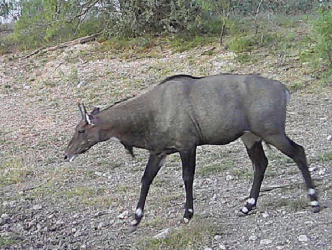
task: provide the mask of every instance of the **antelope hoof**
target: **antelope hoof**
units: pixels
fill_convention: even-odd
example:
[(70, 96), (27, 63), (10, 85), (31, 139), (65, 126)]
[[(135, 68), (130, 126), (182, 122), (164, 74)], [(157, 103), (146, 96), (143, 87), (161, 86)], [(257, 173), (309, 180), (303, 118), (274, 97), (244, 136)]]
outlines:
[(241, 214), (239, 215), (248, 215), (248, 214), (250, 210), (245, 206), (240, 209)]
[(249, 207), (249, 208), (246, 206), (242, 207), (239, 211), (241, 212), (239, 213), (238, 214), (239, 217), (243, 217), (251, 214), (250, 212), (256, 207)]
[(185, 217), (180, 221), (184, 224), (188, 224), (190, 220), (190, 219)]
[(320, 210), (320, 205), (318, 201), (316, 200), (314, 200), (310, 202), (312, 208), (312, 212), (314, 213), (318, 213)]
[(321, 209), (319, 205), (317, 206), (312, 207), (312, 211), (313, 213), (317, 213), (320, 212)]
[(187, 224), (188, 224), (191, 219), (193, 216), (194, 212), (192, 208), (188, 208), (190, 209), (186, 209), (182, 220), (182, 223)]

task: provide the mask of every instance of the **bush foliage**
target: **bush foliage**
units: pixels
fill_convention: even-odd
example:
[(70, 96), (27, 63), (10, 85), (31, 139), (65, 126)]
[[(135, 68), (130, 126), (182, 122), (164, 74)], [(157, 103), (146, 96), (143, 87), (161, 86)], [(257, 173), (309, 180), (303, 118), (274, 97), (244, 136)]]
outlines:
[(332, 11), (331, 7), (326, 9), (321, 9), (317, 20), (314, 22), (313, 27), (314, 32), (318, 35), (316, 37), (317, 41), (316, 50), (319, 56), (327, 67), (332, 67), (332, 15)]
[(118, 36), (123, 37), (136, 37), (148, 34), (158, 35), (169, 34), (181, 34), (185, 33), (195, 35), (224, 33), (232, 27), (229, 17), (241, 18), (248, 16), (254, 16), (259, 12), (290, 14), (306, 13), (314, 8), (312, 0), (304, 0), (300, 1), (294, 0), (218, 0), (162, 0), (158, 1), (152, 0), (74, 0), (70, 1), (64, 0), (17, 0), (10, 5), (6, 5), (6, 15), (9, 16), (11, 12), (20, 13), (15, 26), (15, 32), (12, 39), (23, 48), (31, 48), (65, 41), (80, 36), (103, 31), (106, 37)]

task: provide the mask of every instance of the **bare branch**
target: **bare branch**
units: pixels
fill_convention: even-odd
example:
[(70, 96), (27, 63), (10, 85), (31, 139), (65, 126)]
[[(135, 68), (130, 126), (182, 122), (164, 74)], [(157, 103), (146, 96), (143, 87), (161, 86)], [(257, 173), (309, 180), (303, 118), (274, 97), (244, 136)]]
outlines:
[(76, 19), (81, 19), (79, 18), (87, 14), (89, 10), (95, 6), (99, 1), (102, 1), (100, 0), (94, 0), (94, 2), (93, 0), (91, 4), (91, 1), (89, 1), (83, 4), (83, 8), (84, 8), (82, 12), (73, 17), (68, 21), (67, 22), (67, 23), (71, 23), (72, 22)]
[(254, 26), (255, 24), (255, 35), (257, 35), (258, 29), (257, 20), (260, 9), (261, 6), (264, 1), (265, 0), (261, 0), (257, 8), (256, 12)]

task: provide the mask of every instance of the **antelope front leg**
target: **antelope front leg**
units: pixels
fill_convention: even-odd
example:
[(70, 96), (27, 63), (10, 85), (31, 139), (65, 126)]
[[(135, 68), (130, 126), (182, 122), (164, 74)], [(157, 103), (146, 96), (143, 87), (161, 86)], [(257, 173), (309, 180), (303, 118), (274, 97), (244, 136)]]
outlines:
[(185, 210), (183, 221), (184, 223), (188, 223), (193, 216), (194, 212), (193, 205), (193, 183), (195, 171), (196, 151), (196, 147), (195, 147), (189, 151), (186, 151), (180, 152), (180, 154), (182, 162), (182, 171), (183, 169), (182, 175), (185, 186), (186, 195)]
[(142, 179), (142, 183), (139, 201), (138, 202), (134, 217), (135, 217), (131, 224), (134, 227), (132, 231), (134, 231), (139, 224), (144, 214), (144, 208), (147, 195), (151, 184), (161, 167), (163, 163), (165, 156), (161, 157), (157, 155), (153, 155), (151, 154), (149, 158), (148, 163), (144, 172)]

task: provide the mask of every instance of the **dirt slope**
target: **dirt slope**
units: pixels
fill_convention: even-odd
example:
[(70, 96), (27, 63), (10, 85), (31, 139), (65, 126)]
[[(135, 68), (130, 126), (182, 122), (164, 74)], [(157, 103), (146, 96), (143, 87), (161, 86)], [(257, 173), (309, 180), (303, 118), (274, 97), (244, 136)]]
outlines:
[[(45, 54), (38, 54), (26, 60), (23, 55), (8, 55), (0, 57), (0, 211), (0, 248), (5, 249), (263, 249), (332, 249), (331, 181), (332, 147), (332, 90), (328, 87), (321, 87), (308, 73), (308, 65), (301, 64), (296, 55), (289, 54), (282, 62), (263, 50), (257, 52), (265, 60), (245, 65), (239, 64), (235, 55), (218, 47), (211, 53), (206, 53), (213, 45), (181, 53), (159, 48), (134, 56), (114, 55), (112, 51), (102, 52), (97, 42), (61, 49)], [(155, 181), (147, 201), (145, 217), (136, 233), (128, 233), (129, 226), (138, 197), (141, 177), (148, 155), (144, 150), (136, 150), (136, 159), (131, 159), (119, 143), (111, 142), (101, 143), (70, 164), (63, 161), (63, 152), (79, 118), (76, 102), (83, 101), (91, 110), (94, 105), (106, 106), (124, 98), (141, 93), (152, 87), (165, 77), (178, 73), (191, 74), (199, 76), (220, 73), (220, 72), (257, 73), (283, 82), (291, 88), (306, 87), (293, 93), (288, 112), (287, 131), (290, 137), (305, 147), (313, 176), (318, 187), (323, 210), (317, 214), (311, 214), (302, 179), (296, 166), (274, 149), (266, 151), (270, 162), (257, 210), (248, 217), (238, 217), (237, 211), (244, 205), (253, 176), (249, 159), (240, 141), (221, 147), (206, 146), (198, 148), (197, 173), (195, 183), (195, 217), (189, 225), (181, 225), (184, 195), (179, 158), (176, 154), (168, 157), (166, 164)], [(152, 239), (164, 229), (170, 229), (165, 239)]]

